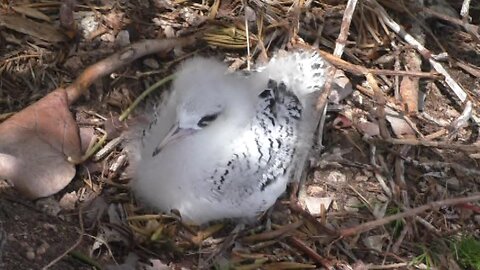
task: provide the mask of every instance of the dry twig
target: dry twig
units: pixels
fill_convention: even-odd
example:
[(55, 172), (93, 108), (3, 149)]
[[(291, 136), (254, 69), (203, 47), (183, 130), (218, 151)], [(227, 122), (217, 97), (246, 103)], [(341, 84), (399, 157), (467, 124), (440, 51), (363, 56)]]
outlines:
[(365, 232), (371, 230), (375, 228), (389, 223), (396, 220), (408, 217), (412, 217), (419, 214), (429, 210), (438, 208), (443, 206), (456, 205), (480, 200), (480, 193), (475, 193), (472, 195), (467, 197), (453, 198), (432, 202), (422, 206), (410, 209), (405, 212), (390, 216), (380, 219), (364, 223), (358, 226), (351, 228), (344, 229), (340, 230), (341, 237), (346, 237), (351, 236)]

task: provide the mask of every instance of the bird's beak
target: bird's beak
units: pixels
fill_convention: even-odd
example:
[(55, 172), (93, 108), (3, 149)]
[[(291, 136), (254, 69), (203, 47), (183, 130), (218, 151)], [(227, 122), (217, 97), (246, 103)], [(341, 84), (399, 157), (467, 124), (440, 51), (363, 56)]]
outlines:
[(170, 129), (166, 136), (165, 137), (154, 150), (153, 155), (154, 156), (160, 152), (164, 147), (173, 142), (186, 136), (193, 134), (196, 130), (194, 129), (184, 129), (179, 127), (178, 123), (175, 123)]

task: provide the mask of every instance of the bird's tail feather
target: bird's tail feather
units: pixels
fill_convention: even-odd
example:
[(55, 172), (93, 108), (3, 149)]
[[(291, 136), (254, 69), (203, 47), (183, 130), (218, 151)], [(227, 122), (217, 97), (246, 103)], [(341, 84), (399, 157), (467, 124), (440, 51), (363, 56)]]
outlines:
[(270, 78), (279, 82), (284, 82), (297, 96), (303, 103), (309, 94), (321, 90), (326, 80), (326, 75), (328, 64), (316, 51), (297, 51), (284, 54), (279, 53), (271, 59), (262, 72), (266, 72)]

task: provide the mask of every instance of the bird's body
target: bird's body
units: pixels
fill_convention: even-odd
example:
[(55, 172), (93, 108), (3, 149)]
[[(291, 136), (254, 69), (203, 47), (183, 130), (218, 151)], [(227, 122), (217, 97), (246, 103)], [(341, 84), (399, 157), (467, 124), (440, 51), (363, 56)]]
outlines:
[(258, 71), (246, 77), (237, 73), (226, 74), (226, 68), (223, 64), (204, 58), (197, 58), (189, 61), (181, 68), (173, 85), (173, 93), (144, 132), (140, 143), (134, 149), (137, 158), (132, 158), (134, 169), (133, 181), (134, 189), (140, 197), (156, 208), (165, 211), (177, 209), (185, 219), (198, 223), (203, 223), (214, 219), (252, 217), (270, 207), (285, 190), (295, 164), (297, 152), (305, 150), (311, 145), (305, 122), (306, 108), (311, 114), (309, 95), (323, 87), (326, 62), (314, 53), (299, 53), (290, 54), (282, 58), (276, 58)]

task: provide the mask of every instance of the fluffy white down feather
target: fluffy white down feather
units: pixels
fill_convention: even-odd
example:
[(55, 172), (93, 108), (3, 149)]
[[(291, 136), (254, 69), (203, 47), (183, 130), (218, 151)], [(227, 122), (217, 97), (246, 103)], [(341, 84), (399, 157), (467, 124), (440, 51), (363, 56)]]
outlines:
[[(213, 220), (228, 218), (250, 218), (269, 208), (285, 190), (291, 174), (280, 177), (265, 189), (261, 190), (254, 170), (247, 166), (228, 171), (228, 178), (220, 189), (216, 190), (211, 175), (225, 169), (233, 154), (240, 149), (255, 149), (255, 135), (250, 128), (254, 117), (258, 112), (259, 94), (266, 89), (269, 80), (283, 82), (289, 90), (295, 93), (304, 108), (304, 118), (313, 113), (310, 102), (312, 93), (320, 91), (324, 83), (327, 63), (315, 53), (305, 52), (295, 52), (279, 57), (275, 57), (265, 66), (248, 76), (237, 73), (226, 74), (227, 66), (215, 60), (199, 57), (186, 61), (177, 72), (172, 94), (160, 107), (151, 123), (144, 127), (145, 132), (140, 139), (133, 139), (127, 148), (133, 173), (132, 185), (137, 196), (148, 204), (162, 211), (179, 210), (184, 219), (200, 224)], [(306, 151), (311, 145), (311, 135), (302, 133), (302, 129), (312, 132), (305, 118), (300, 121), (300, 135), (295, 147), (300, 151)], [(176, 123), (182, 130), (189, 130), (188, 135), (176, 139), (163, 146), (162, 142)], [(204, 128), (199, 128), (197, 123), (209, 114), (217, 117)], [(258, 163), (259, 156), (245, 157), (252, 164)]]

